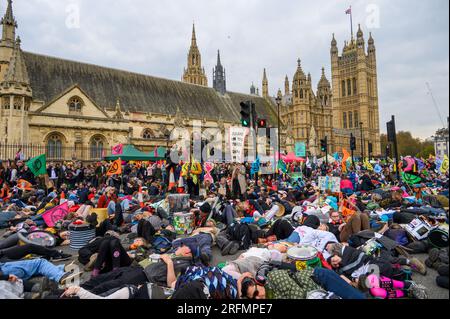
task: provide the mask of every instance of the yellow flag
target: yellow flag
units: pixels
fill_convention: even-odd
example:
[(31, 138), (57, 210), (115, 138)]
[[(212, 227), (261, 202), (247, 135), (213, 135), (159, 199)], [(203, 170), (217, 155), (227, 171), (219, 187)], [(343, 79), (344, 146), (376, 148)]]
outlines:
[(371, 171), (375, 170), (374, 169), (372, 165), (366, 157), (365, 162), (366, 163), (364, 163), (367, 169), (367, 170)]
[(444, 159), (441, 165), (440, 169), (441, 173), (445, 174), (448, 171), (449, 167), (449, 159), (447, 155), (444, 155)]

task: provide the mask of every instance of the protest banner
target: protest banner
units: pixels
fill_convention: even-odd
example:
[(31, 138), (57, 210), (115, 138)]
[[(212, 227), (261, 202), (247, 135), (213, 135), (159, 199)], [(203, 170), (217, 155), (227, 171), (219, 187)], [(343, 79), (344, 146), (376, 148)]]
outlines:
[(245, 139), (248, 133), (248, 129), (247, 128), (239, 127), (231, 127), (230, 130), (230, 148), (231, 161), (234, 163), (243, 163), (245, 159), (244, 158)]
[(319, 187), (321, 191), (325, 191), (329, 190), (334, 193), (340, 193), (341, 189), (340, 190), (341, 178), (338, 177), (322, 176), (320, 177), (319, 178)]
[(306, 143), (302, 142), (297, 142), (295, 145), (295, 153), (296, 157), (306, 157)]

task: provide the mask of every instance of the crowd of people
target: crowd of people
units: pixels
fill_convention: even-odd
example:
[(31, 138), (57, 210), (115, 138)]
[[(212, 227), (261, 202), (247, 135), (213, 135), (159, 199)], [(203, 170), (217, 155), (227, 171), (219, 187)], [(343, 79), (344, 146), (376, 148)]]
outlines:
[[(47, 177), (35, 177), (22, 159), (0, 163), (0, 174), (0, 298), (51, 299), (69, 298), (88, 299), (386, 299), (406, 298), (427, 299), (430, 287), (424, 287), (415, 281), (416, 276), (426, 276), (429, 267), (437, 271), (436, 285), (448, 289), (448, 210), (449, 182), (448, 173), (436, 165), (435, 158), (430, 158), (411, 168), (382, 160), (356, 162), (346, 167), (338, 159), (333, 163), (310, 161), (289, 163), (275, 174), (265, 175), (255, 172), (252, 163), (201, 163), (195, 160), (185, 163), (174, 163), (169, 159), (153, 163), (123, 162), (121, 174), (108, 174), (109, 162), (86, 165), (77, 162), (47, 163)], [(75, 231), (77, 227), (94, 231), (93, 235), (79, 248), (75, 248)], [(319, 182), (320, 176), (340, 179), (339, 193), (322, 186)], [(50, 222), (44, 215), (63, 205), (67, 211)], [(37, 232), (48, 234), (52, 244), (26, 237)], [(429, 254), (423, 262), (415, 254)]]

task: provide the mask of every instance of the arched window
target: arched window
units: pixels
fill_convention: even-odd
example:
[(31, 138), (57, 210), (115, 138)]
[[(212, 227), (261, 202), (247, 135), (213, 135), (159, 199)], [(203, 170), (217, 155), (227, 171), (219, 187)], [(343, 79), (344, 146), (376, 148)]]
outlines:
[(348, 122), (350, 130), (352, 127), (353, 129), (353, 114), (354, 113), (350, 112), (348, 114)]
[(294, 90), (295, 94), (295, 98), (298, 98), (299, 94), (298, 96), (298, 90)]
[(150, 139), (154, 138), (154, 132), (150, 129), (145, 129), (142, 134), (142, 138), (146, 139)]
[(359, 128), (359, 113), (360, 112), (356, 111), (354, 113), (354, 126), (355, 128)]
[(347, 114), (345, 111), (343, 114), (343, 128), (346, 129), (347, 129)]
[(9, 96), (5, 96), (4, 98), (3, 96), (3, 108), (9, 110), (10, 108), (10, 98)]
[(68, 106), (69, 104), (69, 111), (74, 112), (81, 112), (81, 109), (84, 104), (81, 98), (77, 97), (72, 97), (69, 101)]
[(50, 159), (54, 160), (58, 160), (62, 159), (62, 147), (63, 143), (62, 142), (62, 138), (60, 134), (55, 133), (51, 135), (50, 135), (47, 141), (46, 148), (47, 158)]
[(353, 94), (356, 95), (358, 91), (357, 88), (357, 83), (356, 78), (353, 78)]
[(345, 97), (346, 95), (346, 89), (345, 80), (343, 80), (342, 83), (342, 96)]
[(351, 96), (352, 92), (351, 81), (349, 78), (347, 81), (347, 95), (350, 96)]
[(21, 110), (22, 104), (22, 98), (20, 97), (15, 97), (13, 101), (13, 104), (14, 110)]
[(90, 156), (91, 160), (98, 160), (102, 159), (104, 154), (105, 144), (103, 137), (99, 136), (95, 136), (91, 139), (90, 144)]
[(304, 97), (303, 89), (301, 89), (300, 92), (300, 98), (303, 99)]

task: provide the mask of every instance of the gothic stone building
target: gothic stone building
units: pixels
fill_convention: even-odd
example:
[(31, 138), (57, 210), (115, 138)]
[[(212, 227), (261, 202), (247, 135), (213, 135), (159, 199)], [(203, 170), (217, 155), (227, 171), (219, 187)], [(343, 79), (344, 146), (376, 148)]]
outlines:
[[(74, 159), (97, 160), (113, 146), (119, 143), (130, 143), (145, 151), (150, 151), (156, 146), (167, 146), (168, 136), (175, 127), (191, 128), (194, 122), (201, 122), (203, 128), (218, 127), (223, 131), (227, 128), (240, 123), (240, 102), (251, 99), (255, 102), (258, 112), (272, 123), (276, 123), (277, 117), (274, 106), (266, 99), (233, 92), (226, 92), (224, 82), (217, 86), (218, 90), (207, 87), (207, 79), (201, 64), (201, 57), (197, 46), (194, 28), (188, 62), (182, 82), (128, 72), (22, 51), (20, 38), (16, 36), (17, 23), (13, 14), (12, 1), (8, 0), (7, 12), (1, 21), (3, 30), (0, 48), (0, 159), (12, 159), (20, 146), (42, 147), (33, 154), (25, 154), (26, 157), (38, 155), (44, 149), (51, 160), (69, 160)], [(217, 80), (225, 81), (225, 73), (215, 76)], [(12, 152), (6, 145), (14, 145)], [(223, 68), (217, 66), (216, 70), (222, 72)]]
[[(324, 68), (315, 93), (310, 73), (306, 76), (302, 69), (300, 59), (291, 86), (286, 75), (284, 86), (284, 95), (280, 89), (277, 95), (281, 100), (281, 117), (285, 125), (286, 135), (285, 145), (288, 151), (293, 151), (296, 142), (305, 142), (311, 156), (320, 155), (320, 140), (328, 136), (329, 153), (337, 152), (341, 153), (343, 148), (350, 152), (350, 137), (352, 133), (357, 139), (357, 145), (356, 156), (368, 156), (370, 143), (372, 148), (372, 155), (381, 155), (378, 97), (376, 54), (374, 40), (371, 34), (368, 41), (367, 54), (363, 32), (359, 26), (356, 41), (352, 38), (350, 42), (345, 44), (341, 56), (334, 35), (331, 44), (331, 62), (332, 84), (327, 80)], [(264, 70), (262, 86), (263, 90), (263, 97), (276, 103), (275, 97), (269, 97), (266, 70)], [(251, 93), (255, 94), (255, 89), (252, 84)], [(365, 143), (361, 147), (361, 140)]]

